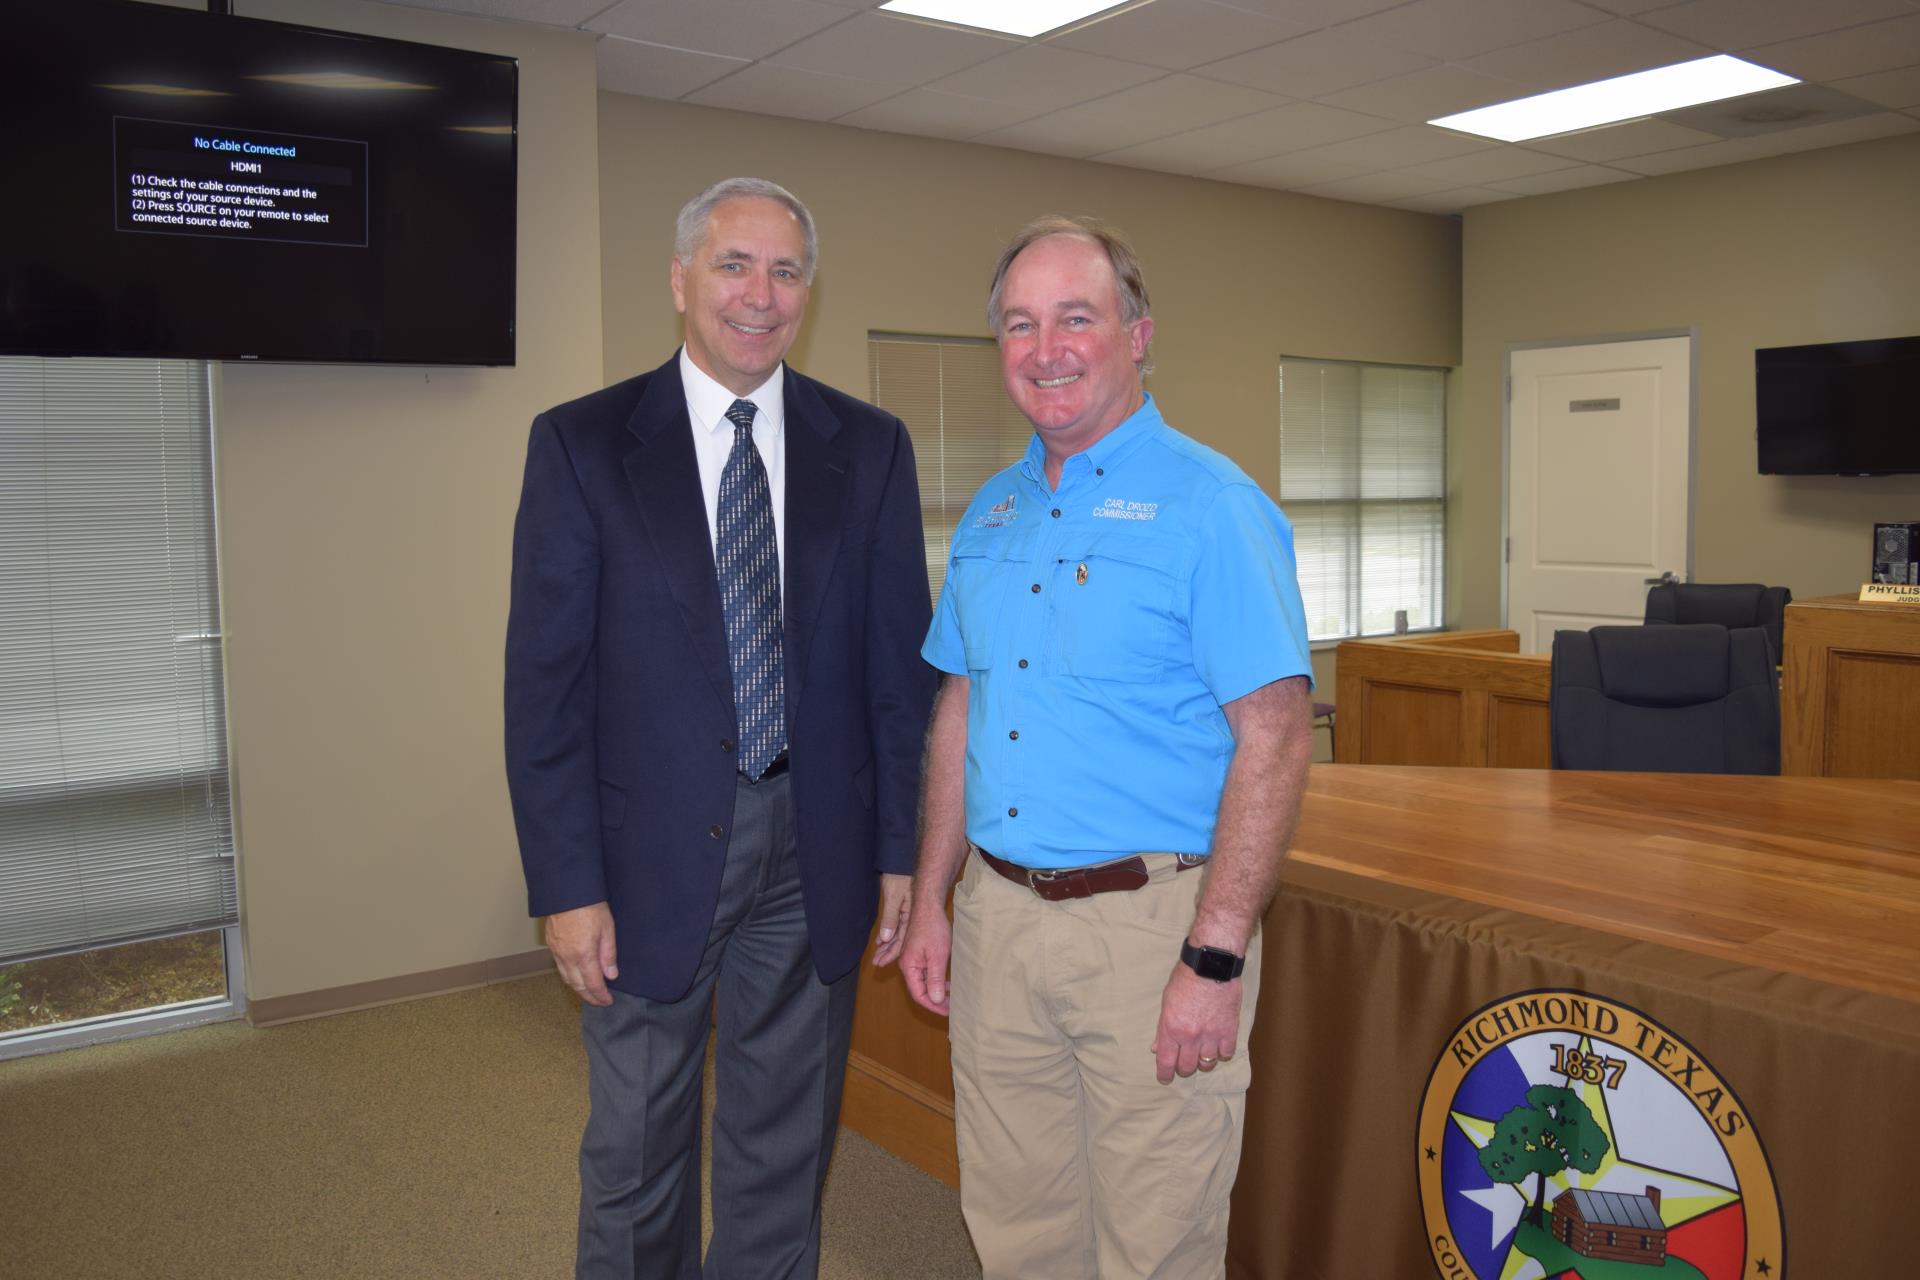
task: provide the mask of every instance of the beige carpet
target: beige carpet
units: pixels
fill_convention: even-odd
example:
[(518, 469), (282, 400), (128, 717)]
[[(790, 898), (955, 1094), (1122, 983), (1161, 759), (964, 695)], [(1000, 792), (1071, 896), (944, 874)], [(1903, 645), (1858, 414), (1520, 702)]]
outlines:
[[(571, 1274), (576, 1186), (575, 1151), (586, 1108), (584, 1066), (573, 1002), (555, 979), (540, 978), (264, 1030), (231, 1023), (0, 1064), (0, 1276), (21, 1280), (193, 1277), (565, 1277)], [(830, 1280), (939, 1280), (980, 1275), (952, 1190), (844, 1129), (830, 1176), (823, 1218), (823, 1276)]]

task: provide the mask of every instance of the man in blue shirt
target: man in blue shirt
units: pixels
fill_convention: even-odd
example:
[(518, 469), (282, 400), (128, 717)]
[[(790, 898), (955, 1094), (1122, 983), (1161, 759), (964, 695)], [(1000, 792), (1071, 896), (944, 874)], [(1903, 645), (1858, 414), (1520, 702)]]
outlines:
[[(950, 1018), (964, 1210), (987, 1277), (1221, 1276), (1249, 1070), (1243, 1045), (1258, 994), (1258, 929), (1296, 820), (1310, 752), (1310, 661), (1288, 522), (1235, 464), (1167, 426), (1141, 380), (1153, 326), (1137, 261), (1117, 235), (1092, 223), (1051, 217), (1025, 227), (1001, 255), (988, 305), (1009, 393), (1036, 430), (1024, 459), (991, 479), (958, 523), (947, 581), (922, 655), (944, 674), (929, 737), (919, 857), (907, 932), (896, 951), (915, 1001)], [(942, 904), (964, 865), (950, 932)]]

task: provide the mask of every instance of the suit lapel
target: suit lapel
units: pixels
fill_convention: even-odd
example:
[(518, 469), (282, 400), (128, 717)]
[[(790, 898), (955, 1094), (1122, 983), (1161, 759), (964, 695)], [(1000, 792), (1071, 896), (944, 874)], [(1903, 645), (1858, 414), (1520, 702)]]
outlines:
[(783, 389), (786, 424), (785, 531), (785, 679), (789, 726), (793, 725), (818, 617), (832, 574), (844, 527), (850, 464), (839, 434), (841, 425), (810, 382), (787, 369)]
[(722, 701), (732, 705), (732, 679), (709, 529), (677, 355), (650, 376), (647, 387), (627, 426), (639, 443), (623, 460), (658, 561), (702, 665)]

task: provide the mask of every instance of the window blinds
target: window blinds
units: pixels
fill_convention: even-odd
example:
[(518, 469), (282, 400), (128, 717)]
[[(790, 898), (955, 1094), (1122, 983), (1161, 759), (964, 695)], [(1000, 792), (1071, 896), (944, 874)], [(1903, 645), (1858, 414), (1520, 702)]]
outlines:
[(1445, 372), (1437, 369), (1284, 359), (1280, 363), (1280, 503), (1294, 526), (1302, 592), (1311, 640), (1392, 633), (1397, 611), (1405, 610), (1410, 631), (1438, 627), (1442, 622), (1445, 506)]
[(181, 361), (0, 358), (0, 745), (0, 963), (233, 923), (237, 917), (213, 529), (211, 430), (205, 365)]
[(920, 488), (929, 578), (936, 601), (942, 587), (954, 529), (969, 503), (988, 479), (1023, 456), (1033, 431), (1008, 397), (1002, 381), (997, 347), (990, 339), (928, 338), (870, 334), (869, 349), (872, 402), (903, 420), (913, 441)]

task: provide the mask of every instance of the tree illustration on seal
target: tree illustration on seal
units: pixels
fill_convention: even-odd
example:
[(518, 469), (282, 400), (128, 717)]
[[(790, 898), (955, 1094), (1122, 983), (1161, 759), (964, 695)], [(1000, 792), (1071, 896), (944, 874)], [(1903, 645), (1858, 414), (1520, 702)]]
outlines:
[(1499, 1119), (1492, 1139), (1477, 1153), (1484, 1172), (1495, 1181), (1519, 1185), (1530, 1173), (1540, 1176), (1535, 1198), (1525, 1217), (1536, 1226), (1544, 1226), (1545, 1185), (1550, 1178), (1570, 1168), (1585, 1173), (1595, 1173), (1611, 1144), (1587, 1105), (1569, 1088), (1537, 1084), (1526, 1091), (1526, 1105), (1513, 1108)]

